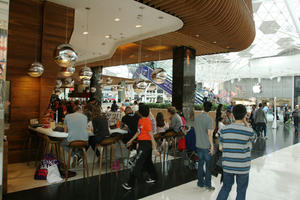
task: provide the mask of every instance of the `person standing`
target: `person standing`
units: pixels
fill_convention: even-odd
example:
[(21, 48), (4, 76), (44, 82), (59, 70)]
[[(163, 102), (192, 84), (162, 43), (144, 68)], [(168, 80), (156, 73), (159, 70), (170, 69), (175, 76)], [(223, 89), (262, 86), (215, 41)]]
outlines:
[(292, 114), (292, 115), (294, 122), (295, 131), (297, 134), (300, 130), (299, 128), (300, 128), (299, 124), (300, 122), (300, 114), (299, 105), (297, 105), (296, 104), (295, 109)]
[[(196, 138), (196, 143), (197, 151), (199, 159), (198, 164), (198, 184), (197, 182), (198, 187), (205, 187), (209, 190), (214, 190), (215, 188), (211, 186), (211, 174), (209, 170), (209, 163), (211, 159), (211, 157), (214, 153), (213, 136), (213, 122), (212, 118), (208, 115), (209, 111), (211, 110), (212, 104), (211, 102), (204, 102), (204, 113), (200, 114), (195, 117), (194, 125)], [(203, 167), (205, 162), (206, 166), (205, 179), (203, 175), (204, 173)]]
[(246, 119), (247, 110), (244, 105), (239, 104), (233, 107), (233, 114), (235, 118), (235, 123), (229, 125), (220, 131), (220, 136), (219, 147), (222, 152), (223, 150), (222, 157), (223, 179), (223, 185), (218, 195), (217, 200), (226, 200), (229, 194), (234, 183), (234, 178), (236, 178), (237, 186), (237, 195), (236, 200), (245, 200), (246, 196), (246, 192), (248, 185), (249, 179), (249, 175), (251, 156), (251, 139), (253, 139), (254, 135), (253, 129), (248, 126)]
[(265, 110), (264, 112), (262, 103), (259, 104), (259, 108), (256, 112), (255, 110), (255, 126), (259, 137), (260, 135), (260, 134), (264, 133), (264, 134), (263, 138), (265, 139), (267, 138), (266, 133), (267, 135), (267, 129), (266, 125), (267, 121)]
[(156, 157), (160, 155), (157, 150), (157, 146), (152, 133), (152, 125), (150, 119), (148, 118), (150, 111), (149, 107), (143, 104), (139, 106), (139, 112), (141, 116), (138, 123), (138, 129), (137, 133), (133, 136), (127, 144), (127, 147), (131, 146), (134, 140), (138, 137), (138, 150), (136, 158), (134, 162), (134, 166), (131, 168), (130, 175), (128, 182), (122, 184), (122, 187), (127, 190), (131, 190), (135, 185), (136, 180), (141, 176), (143, 170), (145, 170), (149, 173), (150, 177), (146, 181), (146, 183), (156, 183), (157, 174), (152, 160), (152, 148)]
[(119, 108), (116, 102), (116, 100), (114, 100), (112, 105), (111, 106), (111, 111), (113, 112), (117, 112)]
[(255, 119), (256, 105), (252, 105), (252, 110), (250, 116), (250, 122), (253, 129), (254, 130), (256, 131), (255, 124)]

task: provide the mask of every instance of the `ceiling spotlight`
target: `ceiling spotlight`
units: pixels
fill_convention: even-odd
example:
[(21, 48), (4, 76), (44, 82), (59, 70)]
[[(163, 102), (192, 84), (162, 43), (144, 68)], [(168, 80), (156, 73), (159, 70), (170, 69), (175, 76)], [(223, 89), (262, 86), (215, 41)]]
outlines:
[(114, 20), (115, 22), (119, 22), (120, 20), (120, 18), (115, 18)]
[(218, 42), (214, 41), (211, 43), (215, 44)]
[(113, 36), (110, 35), (106, 35), (105, 38), (109, 39)]
[(141, 24), (137, 24), (136, 27), (137, 28), (141, 28), (143, 26)]
[(201, 36), (198, 34), (196, 34), (195, 37), (197, 37), (197, 38)]
[(86, 30), (84, 33), (83, 31), (83, 35), (87, 35), (88, 33)]

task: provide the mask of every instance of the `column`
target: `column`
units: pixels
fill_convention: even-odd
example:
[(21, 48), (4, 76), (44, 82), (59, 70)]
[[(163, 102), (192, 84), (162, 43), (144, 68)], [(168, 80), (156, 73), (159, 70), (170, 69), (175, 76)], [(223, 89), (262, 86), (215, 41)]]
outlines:
[(181, 47), (177, 47), (173, 49), (173, 71), (172, 94), (172, 105), (176, 107), (179, 112), (183, 112), (187, 123), (187, 125), (192, 125), (194, 120), (194, 110), (195, 88), (195, 66), (196, 62), (195, 58), (196, 52), (194, 49), (188, 47), (182, 46)]

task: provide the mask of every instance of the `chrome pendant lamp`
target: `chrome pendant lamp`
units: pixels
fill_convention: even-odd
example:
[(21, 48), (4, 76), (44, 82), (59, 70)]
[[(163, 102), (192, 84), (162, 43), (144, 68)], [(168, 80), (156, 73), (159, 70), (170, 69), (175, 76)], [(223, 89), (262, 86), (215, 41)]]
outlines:
[(157, 68), (152, 72), (151, 76), (154, 83), (158, 84), (162, 84), (166, 81), (167, 77), (167, 72), (162, 68)]
[[(28, 75), (32, 77), (39, 77), (43, 74), (44, 70), (44, 66), (39, 62), (41, 60), (39, 55), (41, 52), (42, 45), (41, 44), (39, 49), (38, 46), (38, 42), (42, 43), (40, 42), (42, 41), (38, 41), (38, 36), (37, 39), (35, 41), (35, 61), (32, 63), (27, 72)], [(40, 17), (39, 7), (37, 3), (37, 16)], [(41, 30), (41, 27), (40, 28)]]
[(58, 46), (55, 53), (55, 57), (54, 58), (57, 64), (62, 67), (70, 67), (74, 65), (78, 58), (78, 56), (76, 52), (70, 44), (69, 45), (67, 40), (68, 32), (68, 7), (66, 7), (66, 28), (65, 39), (65, 43)]
[(43, 74), (44, 70), (44, 69), (43, 65), (39, 62), (33, 62), (28, 70), (27, 74), (32, 77), (39, 77)]
[[(166, 81), (167, 77), (167, 73), (163, 68), (159, 67), (157, 68), (152, 72), (151, 77), (154, 83), (158, 84), (162, 84)], [(159, 53), (158, 57), (159, 57), (158, 61), (160, 61), (160, 48), (159, 50), (158, 54)], [(160, 41), (159, 44), (160, 42), (159, 46), (161, 46), (161, 39), (160, 37)]]
[(71, 67), (73, 66), (69, 67), (62, 67), (60, 70), (60, 75), (64, 77), (68, 77), (72, 76), (75, 71), (75, 67)]
[[(93, 74), (92, 70), (87, 65), (87, 57), (85, 60), (85, 65), (80, 71), (79, 76), (81, 80), (82, 85), (87, 86), (91, 85), (90, 84), (90, 79), (92, 78)], [(86, 14), (87, 18), (86, 19), (86, 32), (88, 33), (88, 13), (89, 15), (88, 11), (91, 9), (87, 7), (86, 10), (87, 11)], [(86, 35), (86, 44), (88, 50), (88, 35), (87, 33)]]
[(68, 87), (69, 88), (74, 86), (74, 80), (70, 77), (66, 78), (64, 81), (65, 87)]
[(55, 86), (56, 88), (60, 88), (62, 85), (62, 81), (60, 80), (56, 80), (56, 85)]

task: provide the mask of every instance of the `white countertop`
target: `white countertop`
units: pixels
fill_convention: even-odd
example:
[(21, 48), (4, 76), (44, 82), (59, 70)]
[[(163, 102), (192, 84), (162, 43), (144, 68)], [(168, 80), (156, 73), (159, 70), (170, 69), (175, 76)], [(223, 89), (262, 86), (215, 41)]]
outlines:
[[(29, 129), (46, 135), (50, 137), (63, 138), (67, 138), (68, 134), (69, 133), (64, 132), (60, 132), (54, 131), (50, 128), (45, 128), (41, 127), (35, 128), (29, 127)], [(127, 131), (119, 128), (115, 128), (117, 129), (110, 129), (110, 134), (114, 133), (127, 134)], [(93, 136), (94, 134), (91, 132), (89, 132), (89, 136)]]

